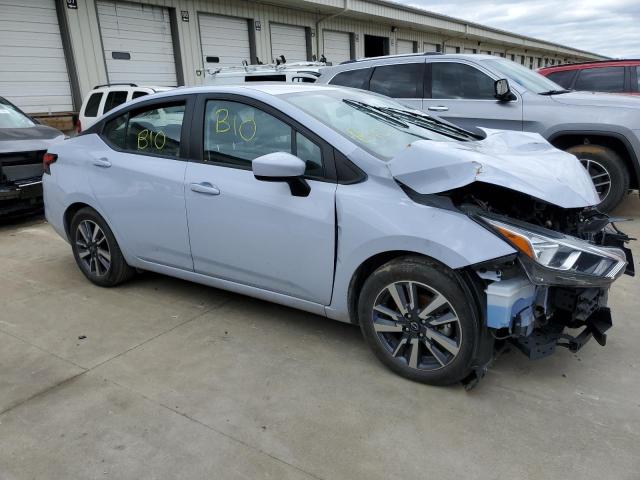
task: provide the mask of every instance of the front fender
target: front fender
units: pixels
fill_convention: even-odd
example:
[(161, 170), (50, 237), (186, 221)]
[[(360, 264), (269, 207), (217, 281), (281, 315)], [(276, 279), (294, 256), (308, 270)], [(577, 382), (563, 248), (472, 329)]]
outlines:
[(617, 125), (567, 123), (555, 125), (547, 130), (542, 134), (551, 144), (565, 136), (596, 136), (613, 138), (621, 142), (626, 149), (629, 156), (631, 165), (636, 179), (640, 184), (640, 137), (638, 131), (634, 131), (625, 127)]
[(514, 249), (503, 240), (462, 213), (419, 204), (408, 198), (396, 184), (382, 188), (378, 182), (366, 182), (357, 185), (339, 186), (337, 194), (338, 242), (334, 286), (332, 301), (326, 310), (328, 317), (349, 322), (348, 302), (349, 286), (352, 278), (362, 264), (372, 257), (381, 253), (401, 251), (428, 256), (453, 269), (457, 269), (514, 253)]

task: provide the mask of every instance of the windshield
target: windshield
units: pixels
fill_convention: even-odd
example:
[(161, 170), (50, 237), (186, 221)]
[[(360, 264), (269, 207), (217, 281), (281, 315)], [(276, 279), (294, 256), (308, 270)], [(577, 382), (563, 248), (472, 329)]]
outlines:
[(383, 160), (390, 160), (401, 150), (414, 141), (422, 139), (437, 141), (468, 141), (477, 140), (481, 137), (418, 111), (406, 107), (390, 99), (384, 97), (349, 89), (320, 89), (316, 91), (301, 92), (282, 95), (286, 100), (298, 107), (339, 133), (347, 137), (366, 151)]
[(517, 83), (526, 89), (537, 94), (545, 93), (555, 91), (560, 92), (565, 91), (565, 89), (544, 76), (521, 65), (509, 60), (487, 59), (482, 62), (509, 80)]
[(13, 105), (1, 98), (0, 99), (0, 128), (27, 128), (35, 126), (35, 123), (29, 118), (16, 109)]

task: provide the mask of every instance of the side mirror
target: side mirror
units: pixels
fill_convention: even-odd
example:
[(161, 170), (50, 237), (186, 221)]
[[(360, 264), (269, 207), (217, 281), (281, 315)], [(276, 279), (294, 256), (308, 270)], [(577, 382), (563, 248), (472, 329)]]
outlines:
[(503, 101), (508, 101), (515, 100), (515, 96), (510, 89), (509, 83), (507, 79), (500, 79), (495, 81), (494, 87), (495, 91), (495, 96), (498, 100)]
[(310, 191), (310, 186), (303, 177), (306, 167), (305, 162), (296, 156), (286, 152), (275, 152), (255, 158), (252, 162), (252, 170), (256, 179), (261, 181), (278, 182), (285, 182), (289, 185), (292, 195), (305, 197), (309, 195)]

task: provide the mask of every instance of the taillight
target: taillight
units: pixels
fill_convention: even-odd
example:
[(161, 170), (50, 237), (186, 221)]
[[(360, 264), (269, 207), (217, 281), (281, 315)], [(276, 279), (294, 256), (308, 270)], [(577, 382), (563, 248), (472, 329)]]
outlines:
[(80, 134), (82, 130), (81, 126), (81, 122), (79, 118), (76, 122), (76, 133), (79, 134)]
[(58, 158), (57, 154), (47, 153), (46, 152), (43, 156), (43, 163), (44, 173), (49, 174), (50, 174), (50, 165), (56, 162), (57, 158)]

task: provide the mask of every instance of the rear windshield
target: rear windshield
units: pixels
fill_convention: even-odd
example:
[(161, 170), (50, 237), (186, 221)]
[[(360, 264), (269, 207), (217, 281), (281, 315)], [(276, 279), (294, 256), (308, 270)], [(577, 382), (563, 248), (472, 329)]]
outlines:
[(15, 108), (13, 105), (1, 98), (0, 99), (0, 128), (27, 128), (35, 126), (35, 123), (28, 117)]

